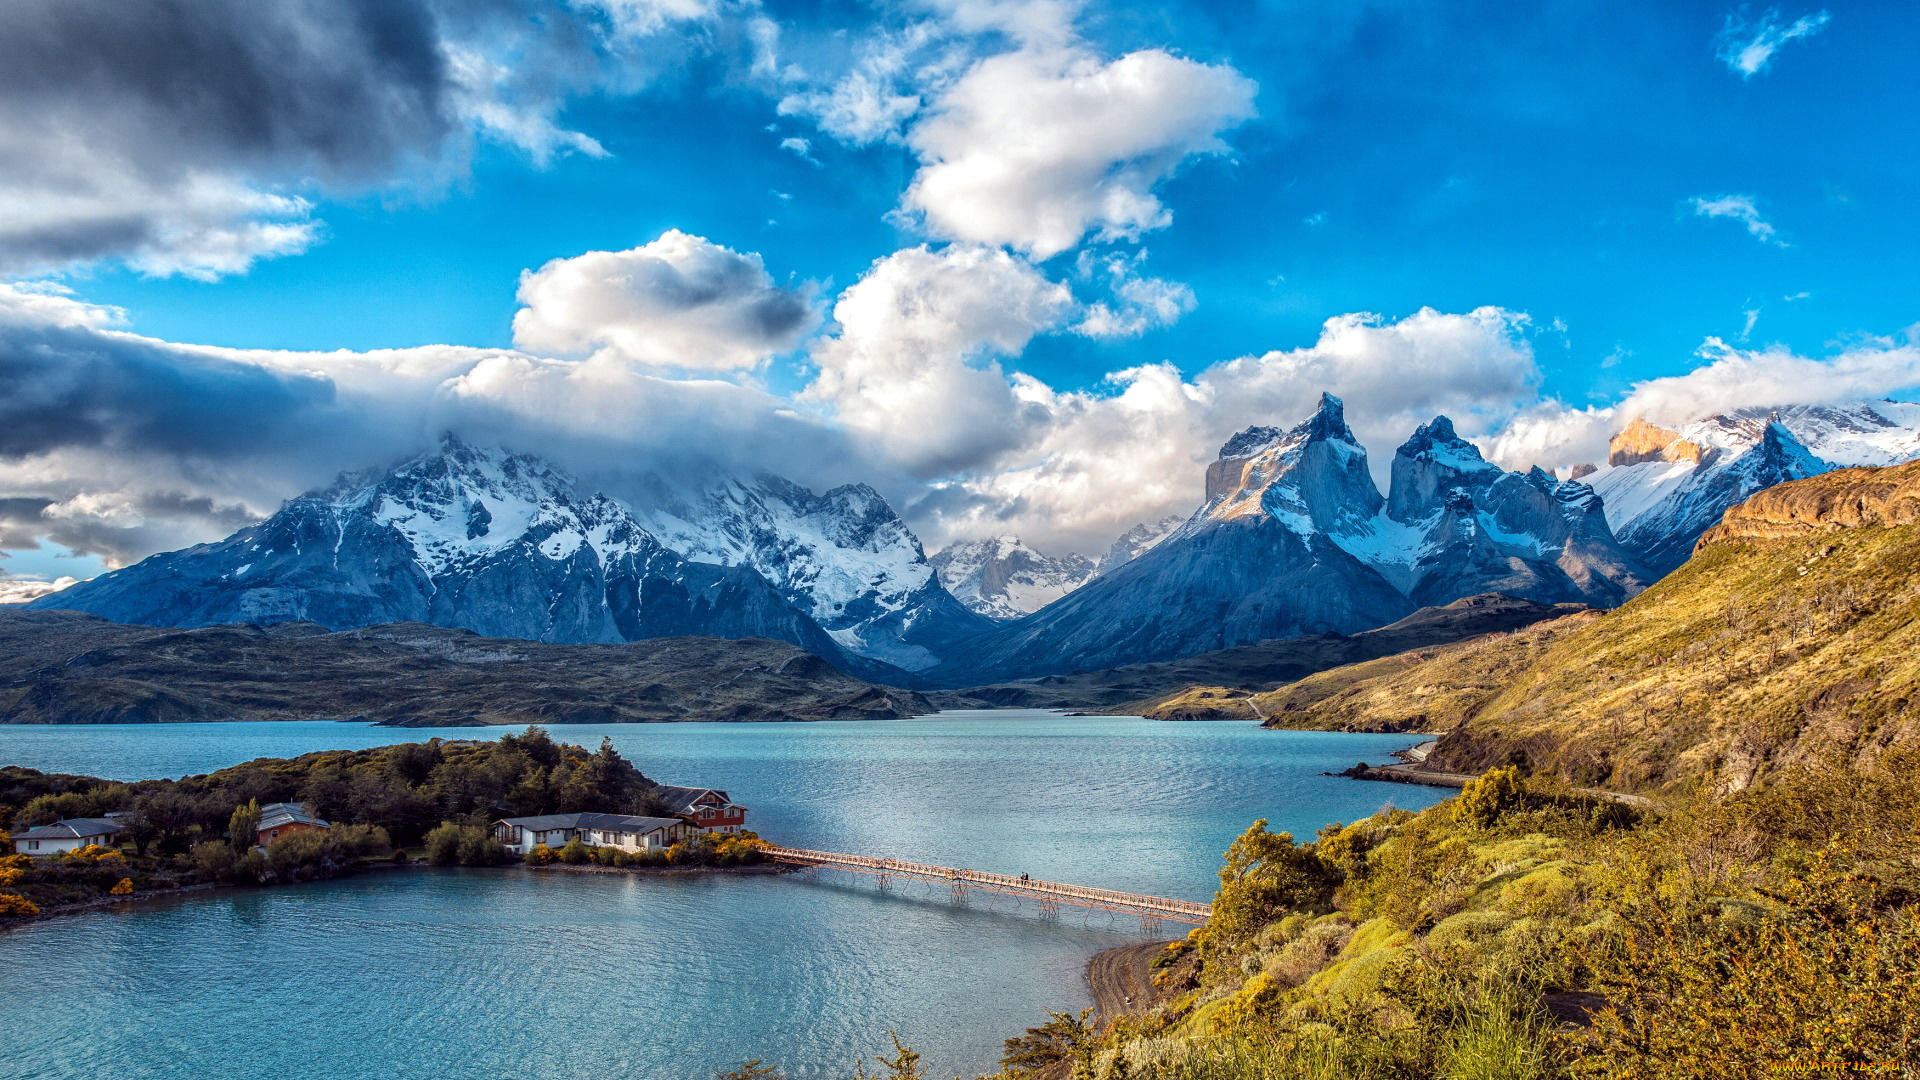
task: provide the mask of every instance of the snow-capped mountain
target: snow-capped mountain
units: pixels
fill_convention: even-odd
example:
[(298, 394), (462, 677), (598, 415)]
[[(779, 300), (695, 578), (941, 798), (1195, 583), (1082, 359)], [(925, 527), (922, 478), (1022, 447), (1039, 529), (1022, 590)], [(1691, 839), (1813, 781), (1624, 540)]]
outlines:
[(991, 623), (961, 604), (942, 586), (919, 541), (878, 492), (864, 484), (843, 485), (819, 495), (782, 477), (766, 475), (729, 479), (689, 489), (653, 476), (629, 505), (638, 521), (665, 546), (693, 562), (753, 568), (848, 650), (911, 671), (937, 664), (955, 641), (989, 628)]
[(1620, 603), (1650, 580), (1615, 542), (1593, 489), (1582, 483), (1557, 481), (1543, 472), (1510, 473), (1486, 462), (1443, 416), (1418, 430), (1396, 453), (1389, 497), (1381, 497), (1338, 399), (1324, 394), (1316, 414), (1291, 429), (1253, 427), (1230, 438), (1206, 473), (1206, 503), (1161, 543), (1027, 618), (1008, 625), (981, 642), (974, 658), (932, 673), (933, 679), (953, 683), (1162, 660), (1266, 639), (1324, 632), (1350, 633), (1385, 625), (1420, 607), (1494, 590), (1544, 602)]
[(1172, 535), (1188, 519), (1182, 515), (1171, 515), (1156, 522), (1137, 524), (1117, 538), (1107, 551), (1096, 560), (1093, 572), (1095, 576), (1103, 575), (1138, 557)]
[(1096, 573), (1094, 561), (1074, 552), (1059, 557), (1042, 554), (1014, 536), (1007, 535), (953, 544), (928, 559), (948, 591), (970, 610), (995, 619), (1013, 619), (1032, 613), (1083, 585)]
[(1920, 458), (1920, 404), (1882, 399), (1823, 405), (1792, 405), (1773, 410), (1743, 409), (1705, 421), (1742, 432), (1755, 439), (1760, 429), (1769, 419), (1777, 419), (1806, 449), (1825, 462), (1841, 466), (1898, 464)]
[[(1727, 509), (1768, 486), (1829, 471), (1836, 463), (1815, 453), (1783, 418), (1787, 412), (1837, 457), (1869, 458), (1841, 463), (1881, 464), (1886, 455), (1900, 452), (1914, 434), (1885, 421), (1878, 411), (1825, 407), (1800, 407), (1773, 415), (1750, 410), (1708, 417), (1673, 432), (1637, 419), (1611, 439), (1608, 466), (1586, 478), (1605, 501), (1609, 523), (1623, 545), (1654, 573), (1665, 574), (1685, 562), (1700, 535), (1719, 521)], [(1862, 413), (1883, 423), (1863, 422)]]
[(273, 516), (222, 541), (155, 556), (49, 596), (31, 606), (85, 611), (123, 622), (168, 626), (308, 620), (335, 630), (401, 620), (471, 629), (485, 635), (570, 643), (605, 643), (687, 634), (786, 640), (839, 663), (850, 659), (832, 637), (754, 569), (692, 561), (667, 548), (623, 506), (604, 495), (579, 493), (570, 478), (536, 458), (466, 445), (449, 435), (436, 452), (424, 453), (383, 474), (346, 475), (332, 487), (293, 499)]

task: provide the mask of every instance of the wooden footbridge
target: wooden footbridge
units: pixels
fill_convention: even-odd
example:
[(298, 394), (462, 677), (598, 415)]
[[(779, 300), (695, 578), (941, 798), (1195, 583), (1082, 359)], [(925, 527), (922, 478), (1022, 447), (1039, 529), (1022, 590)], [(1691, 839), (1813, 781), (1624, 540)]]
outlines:
[(777, 862), (803, 867), (833, 869), (874, 876), (884, 888), (896, 880), (921, 882), (931, 886), (946, 884), (955, 900), (964, 900), (971, 889), (1035, 900), (1042, 914), (1056, 914), (1061, 904), (1139, 917), (1146, 928), (1165, 920), (1198, 925), (1206, 922), (1212, 912), (1209, 904), (1109, 890), (980, 871), (850, 854), (771, 846), (764, 847), (765, 854)]

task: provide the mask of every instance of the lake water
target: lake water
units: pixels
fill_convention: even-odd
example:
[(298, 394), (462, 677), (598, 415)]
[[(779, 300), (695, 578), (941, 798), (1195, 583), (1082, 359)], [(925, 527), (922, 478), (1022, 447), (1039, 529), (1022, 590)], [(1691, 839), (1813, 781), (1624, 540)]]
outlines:
[[(1081, 970), (1091, 953), (1141, 936), (1137, 922), (1065, 909), (1056, 921), (1002, 899), (957, 904), (927, 888), (857, 886), (817, 877), (561, 875), (510, 871), (382, 871), (334, 882), (277, 890), (235, 890), (48, 921), (0, 936), (0, 1027), (11, 1034), (0, 1080), (105, 1076), (218, 1080), (265, 1077), (612, 1080), (701, 1080), (750, 1056), (779, 1064), (798, 1080), (850, 1076), (854, 1059), (884, 1047), (889, 1028), (925, 1054), (933, 1077), (993, 1069), (1003, 1040), (1055, 1011), (1087, 1005)], [(776, 842), (976, 868), (1198, 900), (1210, 899), (1221, 850), (1257, 816), (1304, 837), (1326, 822), (1361, 817), (1388, 801), (1419, 809), (1449, 793), (1319, 775), (1408, 746), (1410, 737), (1262, 731), (1252, 723), (1176, 723), (984, 711), (879, 723), (556, 725), (555, 737), (594, 747), (605, 734), (653, 779), (724, 788), (752, 809), (748, 823)], [(0, 763), (129, 779), (197, 773), (251, 759), (437, 737), (498, 737), (499, 729), (426, 730), (288, 722), (0, 728)]]

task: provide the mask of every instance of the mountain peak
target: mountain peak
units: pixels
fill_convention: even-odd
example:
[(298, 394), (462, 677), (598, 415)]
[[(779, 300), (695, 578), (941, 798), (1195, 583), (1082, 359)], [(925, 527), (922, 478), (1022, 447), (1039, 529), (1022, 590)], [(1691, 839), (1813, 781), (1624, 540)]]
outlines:
[(1344, 418), (1344, 405), (1341, 399), (1324, 391), (1321, 396), (1315, 413), (1294, 430), (1316, 440), (1336, 440), (1348, 442), (1356, 441)]

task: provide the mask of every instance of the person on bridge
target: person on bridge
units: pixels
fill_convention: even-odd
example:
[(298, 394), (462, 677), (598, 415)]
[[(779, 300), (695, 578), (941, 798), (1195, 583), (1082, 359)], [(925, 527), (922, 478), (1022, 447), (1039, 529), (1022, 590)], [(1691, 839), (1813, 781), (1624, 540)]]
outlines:
[(1024, 884), (1029, 882), (1029, 876), (1027, 873), (1023, 873), (1020, 877), (1020, 881)]

